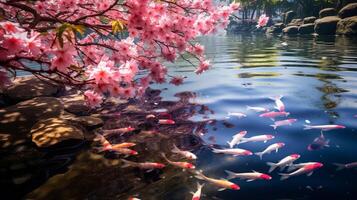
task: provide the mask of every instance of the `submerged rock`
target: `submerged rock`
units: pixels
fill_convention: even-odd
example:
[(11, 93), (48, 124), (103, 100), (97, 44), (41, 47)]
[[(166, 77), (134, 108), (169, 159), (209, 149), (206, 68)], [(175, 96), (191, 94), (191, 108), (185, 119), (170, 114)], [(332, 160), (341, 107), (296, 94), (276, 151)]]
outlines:
[(337, 27), (336, 33), (339, 34), (352, 35), (356, 35), (357, 33), (357, 16), (355, 16), (351, 17), (345, 18), (338, 22)]
[(13, 101), (17, 102), (31, 99), (37, 97), (48, 97), (56, 95), (61, 89), (62, 87), (56, 84), (51, 82), (43, 81), (33, 76), (26, 76), (28, 77), (23, 77), (17, 78), (13, 81), (13, 85), (7, 88), (4, 92), (4, 96), (8, 98)]
[(337, 12), (335, 8), (327, 8), (320, 10), (319, 15), (320, 18), (323, 18), (329, 16), (336, 16), (337, 14)]
[(314, 26), (315, 31), (317, 34), (326, 35), (334, 35), (336, 32), (337, 23), (341, 20), (339, 17), (333, 16), (328, 16), (330, 17), (325, 17), (321, 19), (316, 20), (315, 23), (315, 28)]
[(293, 11), (289, 11), (285, 13), (284, 18), (284, 24), (289, 24), (295, 16), (297, 14)]
[(298, 33), (298, 26), (291, 26), (287, 27), (283, 29), (283, 33), (286, 34), (293, 35)]
[(307, 17), (303, 19), (303, 24), (307, 24), (314, 23), (316, 21), (316, 17), (312, 16), (311, 17)]
[(357, 3), (351, 3), (349, 4), (348, 4), (340, 10), (338, 14), (340, 18), (346, 18), (354, 16), (357, 16)]
[(73, 114), (82, 116), (85, 115), (89, 115), (91, 108), (87, 105), (83, 95), (79, 93), (75, 93), (75, 94), (68, 95), (61, 97), (60, 98), (64, 105), (64, 109), (68, 112)]
[(312, 23), (308, 24), (305, 24), (301, 25), (298, 29), (299, 34), (310, 34), (314, 33), (314, 24)]
[(301, 19), (294, 19), (286, 26), (301, 26), (299, 25), (303, 24), (303, 20)]
[(66, 120), (61, 119), (57, 118), (49, 118), (51, 119), (42, 120), (36, 123), (31, 130), (32, 140), (39, 148), (48, 147), (54, 145), (66, 140), (74, 139), (83, 140), (84, 138), (83, 130)]

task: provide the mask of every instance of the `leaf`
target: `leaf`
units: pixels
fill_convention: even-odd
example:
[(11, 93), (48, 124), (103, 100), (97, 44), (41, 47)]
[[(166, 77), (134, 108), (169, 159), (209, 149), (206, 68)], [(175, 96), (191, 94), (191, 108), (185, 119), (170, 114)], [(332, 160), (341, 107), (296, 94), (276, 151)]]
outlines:
[(124, 30), (125, 28), (124, 23), (120, 20), (113, 20), (112, 22), (111, 20), (112, 30), (113, 34), (115, 34)]

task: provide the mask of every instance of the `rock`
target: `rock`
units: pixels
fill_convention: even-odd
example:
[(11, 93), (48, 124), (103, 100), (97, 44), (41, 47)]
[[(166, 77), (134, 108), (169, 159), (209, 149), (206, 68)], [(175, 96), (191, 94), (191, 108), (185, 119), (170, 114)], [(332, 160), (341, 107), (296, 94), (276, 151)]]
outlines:
[(315, 31), (317, 34), (326, 35), (332, 35), (336, 33), (336, 30), (337, 24), (341, 19), (335, 16), (328, 16), (330, 17), (325, 17), (321, 19), (316, 20), (315, 23), (315, 28), (314, 26)]
[(276, 23), (275, 22), (274, 27), (282, 29), (285, 28), (285, 27), (284, 23)]
[(316, 17), (312, 16), (311, 17), (307, 17), (303, 19), (303, 24), (307, 24), (314, 23), (316, 19)]
[(48, 119), (42, 120), (36, 123), (32, 128), (30, 132), (32, 136), (32, 140), (39, 148), (48, 147), (54, 145), (66, 140), (74, 139), (83, 140), (84, 138), (84, 134), (81, 128), (78, 127), (74, 125), (67, 120), (65, 120), (58, 118), (52, 118)]
[(282, 23), (276, 23), (272, 26), (270, 27), (265, 31), (268, 33), (281, 33), (283, 28), (285, 28), (285, 25)]
[(298, 26), (290, 26), (283, 29), (283, 31), (284, 34), (290, 34), (291, 35), (299, 33), (298, 32)]
[(284, 24), (289, 24), (295, 16), (297, 14), (293, 11), (289, 11), (285, 13), (284, 20)]
[(353, 17), (344, 18), (338, 22), (337, 27), (336, 33), (338, 34), (353, 35), (357, 35), (357, 16), (353, 16)]
[(337, 12), (335, 8), (327, 8), (320, 10), (319, 15), (320, 18), (323, 18), (329, 16), (336, 16), (337, 14)]
[(89, 115), (89, 114), (91, 110), (90, 106), (87, 105), (83, 95), (78, 92), (77, 93), (61, 97), (60, 98), (64, 105), (64, 109), (68, 112), (73, 114), (82, 116), (85, 115)]
[(301, 25), (298, 29), (299, 34), (310, 34), (314, 33), (314, 24), (312, 23), (308, 23), (310, 24), (305, 24)]
[(86, 116), (76, 117), (75, 116), (66, 118), (67, 119), (74, 123), (77, 123), (86, 128), (89, 130), (92, 130), (101, 127), (103, 124), (104, 123), (103, 120), (97, 117), (91, 116)]
[(62, 87), (50, 82), (46, 82), (39, 79), (33, 76), (27, 76), (25, 77), (21, 77), (17, 78), (13, 81), (13, 85), (10, 86), (4, 90), (4, 96), (8, 98), (13, 101), (19, 102), (20, 101), (28, 100), (37, 97), (47, 97), (56, 95), (60, 90)]
[(340, 18), (345, 18), (355, 16), (357, 16), (357, 3), (351, 3), (349, 4), (348, 4), (340, 10), (338, 14)]

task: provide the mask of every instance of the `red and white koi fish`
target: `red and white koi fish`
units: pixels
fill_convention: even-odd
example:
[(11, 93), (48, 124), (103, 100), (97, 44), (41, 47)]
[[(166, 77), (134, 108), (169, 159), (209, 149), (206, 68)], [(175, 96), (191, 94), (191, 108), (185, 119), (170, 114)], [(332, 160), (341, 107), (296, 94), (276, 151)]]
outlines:
[(162, 157), (170, 164), (181, 168), (184, 169), (195, 169), (195, 166), (193, 164), (186, 162), (177, 162), (169, 160), (164, 153), (161, 153)]
[(322, 131), (327, 131), (335, 129), (344, 129), (345, 127), (346, 126), (338, 125), (317, 125), (313, 126), (309, 125), (304, 125), (304, 130), (315, 129), (320, 129)]
[(178, 154), (179, 154), (188, 159), (193, 160), (197, 159), (197, 156), (191, 152), (190, 151), (186, 151), (180, 150), (174, 143), (173, 147), (172, 152)]
[(145, 162), (141, 163), (129, 161), (124, 159), (120, 159), (125, 163), (122, 167), (122, 168), (129, 167), (136, 167), (144, 170), (148, 170), (150, 171), (154, 169), (161, 169), (165, 167), (165, 165), (161, 163), (151, 162)]
[(344, 169), (348, 169), (355, 168), (357, 167), (357, 162), (353, 162), (345, 164), (336, 163), (332, 163), (337, 166), (337, 170), (336, 168), (337, 171)]
[(106, 151), (104, 150), (111, 149), (112, 147), (112, 145), (110, 143), (103, 135), (95, 133), (97, 134), (95, 134), (96, 136), (94, 139), (94, 141), (99, 141), (103, 147), (102, 146), (101, 150)]
[(162, 125), (171, 125), (175, 124), (175, 121), (170, 119), (159, 119), (158, 123)]
[(224, 171), (228, 174), (227, 180), (228, 178), (228, 180), (236, 178), (243, 179), (247, 180), (247, 182), (253, 181), (259, 179), (265, 180), (269, 180), (273, 178), (272, 177), (266, 174), (257, 172), (253, 170), (253, 172), (243, 173), (235, 173), (231, 171), (227, 170)]
[(259, 117), (269, 118), (274, 121), (276, 117), (283, 116), (287, 117), (290, 113), (289, 112), (281, 111), (277, 112), (273, 111), (271, 112), (267, 112), (259, 115)]
[(269, 140), (276, 138), (272, 135), (257, 135), (259, 136), (255, 136), (248, 138), (242, 138), (241, 142), (239, 143), (254, 142), (263, 141), (265, 143)]
[(294, 154), (290, 155), (284, 158), (277, 163), (267, 162), (266, 164), (270, 166), (269, 173), (270, 173), (276, 169), (278, 167), (279, 167), (281, 171), (282, 170), (286, 167), (292, 165), (293, 162), (297, 160), (297, 159), (301, 157), (300, 156), (299, 154)]
[(275, 129), (274, 130), (278, 128), (276, 127), (288, 125), (293, 125), (291, 124), (297, 121), (297, 119), (294, 119), (290, 118), (290, 119), (278, 121), (275, 122), (274, 125), (269, 125), (271, 126)]
[(138, 155), (138, 152), (134, 150), (126, 148), (111, 148), (113, 149), (108, 149), (115, 152), (116, 152), (120, 154), (129, 155), (127, 156), (132, 155)]
[(272, 152), (273, 151), (278, 152), (278, 149), (283, 148), (281, 147), (285, 146), (285, 143), (275, 143), (267, 147), (264, 151), (255, 153), (255, 155), (259, 156), (261, 160), (263, 158), (261, 157), (265, 154), (268, 154)]
[(227, 144), (228, 142), (230, 148), (233, 148), (236, 144), (240, 144), (239, 143), (242, 139), (247, 133), (247, 131), (242, 131), (238, 133), (233, 136), (231, 141), (227, 141)]
[(243, 149), (236, 148), (232, 149), (217, 149), (213, 148), (212, 151), (214, 153), (218, 153), (229, 154), (235, 156), (246, 156), (254, 154), (251, 151)]
[(274, 101), (275, 101), (276, 106), (274, 107), (281, 112), (284, 112), (285, 110), (285, 106), (283, 102), (282, 103), (281, 99), (283, 96), (281, 95), (279, 96), (274, 97), (270, 97), (268, 98)]
[(302, 163), (294, 164), (290, 165), (288, 169), (287, 168), (287, 172), (288, 170), (289, 172), (294, 170), (298, 168), (301, 168), (308, 165), (316, 164), (318, 162), (304, 162), (306, 163)]
[(226, 189), (238, 190), (241, 188), (236, 184), (231, 182), (225, 179), (218, 179), (210, 178), (204, 175), (200, 172), (197, 171), (195, 177), (199, 179), (204, 180), (220, 188), (218, 191), (222, 191)]
[(127, 127), (115, 129), (105, 130), (103, 130), (103, 135), (106, 136), (114, 134), (121, 134), (121, 135), (135, 130), (136, 129), (130, 126)]
[(281, 177), (281, 180), (284, 180), (292, 176), (295, 176), (303, 174), (307, 174), (307, 176), (311, 176), (313, 173), (313, 171), (317, 169), (322, 167), (323, 165), (323, 164), (318, 162), (314, 162), (310, 164), (308, 164), (306, 165), (293, 172), (288, 174), (282, 173), (280, 173)]
[(267, 112), (270, 110), (262, 107), (255, 107), (247, 106), (247, 110), (252, 110), (256, 112)]
[(130, 149), (121, 147), (122, 146), (129, 146), (133, 144), (136, 145), (133, 143), (126, 143), (125, 145), (119, 144), (113, 146), (113, 145), (109, 143), (109, 142), (103, 135), (97, 134), (95, 140), (99, 140), (101, 144), (104, 147), (99, 148), (99, 151), (113, 151), (121, 154), (128, 155), (136, 155), (139, 153), (135, 151)]
[(113, 145), (112, 144), (112, 148), (115, 148), (113, 149), (118, 148), (127, 148), (132, 147), (136, 145), (135, 143), (127, 142), (123, 142), (125, 143), (121, 143)]
[(240, 119), (246, 117), (247, 117), (247, 115), (243, 113), (237, 112), (228, 112), (228, 116), (234, 116), (239, 118)]
[(190, 192), (193, 194), (192, 200), (200, 200), (203, 186), (205, 185), (203, 184), (201, 184), (197, 183), (197, 188), (196, 192), (192, 193), (194, 192)]

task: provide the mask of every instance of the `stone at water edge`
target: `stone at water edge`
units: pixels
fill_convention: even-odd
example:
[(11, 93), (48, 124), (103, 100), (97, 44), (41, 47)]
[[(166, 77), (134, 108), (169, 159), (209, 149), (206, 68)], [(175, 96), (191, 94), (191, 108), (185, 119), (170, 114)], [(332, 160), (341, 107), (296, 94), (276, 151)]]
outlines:
[(296, 13), (293, 11), (289, 11), (285, 13), (284, 18), (284, 24), (289, 24), (294, 17), (295, 17)]
[(87, 105), (85, 100), (84, 95), (77, 92), (77, 93), (64, 96), (60, 97), (59, 99), (63, 102), (64, 106), (64, 109), (68, 112), (76, 115), (85, 116), (90, 114), (91, 108)]
[(301, 25), (298, 29), (299, 34), (310, 34), (314, 33), (314, 24), (312, 23), (308, 24), (305, 24)]
[(355, 16), (351, 17), (345, 18), (338, 22), (337, 27), (336, 33), (338, 34), (351, 35), (357, 35), (357, 16)]
[(301, 19), (294, 19), (286, 26), (299, 26), (303, 24), (303, 20)]
[(337, 14), (337, 12), (335, 8), (327, 8), (320, 10), (319, 15), (320, 18), (322, 18), (330, 16), (336, 16)]
[(84, 134), (81, 128), (71, 123), (67, 120), (65, 120), (58, 118), (49, 118), (51, 119), (42, 120), (36, 123), (31, 129), (30, 133), (32, 136), (32, 140), (38, 147), (43, 148), (51, 146), (70, 139), (84, 140)]
[(321, 19), (316, 20), (315, 22), (315, 26), (314, 28), (316, 33), (322, 35), (333, 35), (337, 32), (336, 31), (337, 24), (341, 19), (335, 16), (328, 16), (330, 17), (325, 17)]
[(340, 18), (345, 18), (355, 16), (357, 16), (357, 3), (351, 3), (349, 4), (348, 4), (340, 10), (338, 14)]
[(17, 102), (31, 99), (37, 97), (46, 97), (55, 96), (62, 88), (62, 87), (54, 83), (48, 82), (43, 81), (33, 76), (27, 76), (23, 77), (19, 77), (14, 80), (12, 85), (5, 89), (3, 93), (5, 97), (6, 97), (13, 101)]
[(283, 32), (284, 34), (293, 35), (298, 33), (298, 26), (290, 26), (285, 28), (284, 27)]
[(316, 21), (316, 17), (312, 16), (310, 17), (305, 17), (303, 20), (303, 24), (307, 24), (314, 23)]

